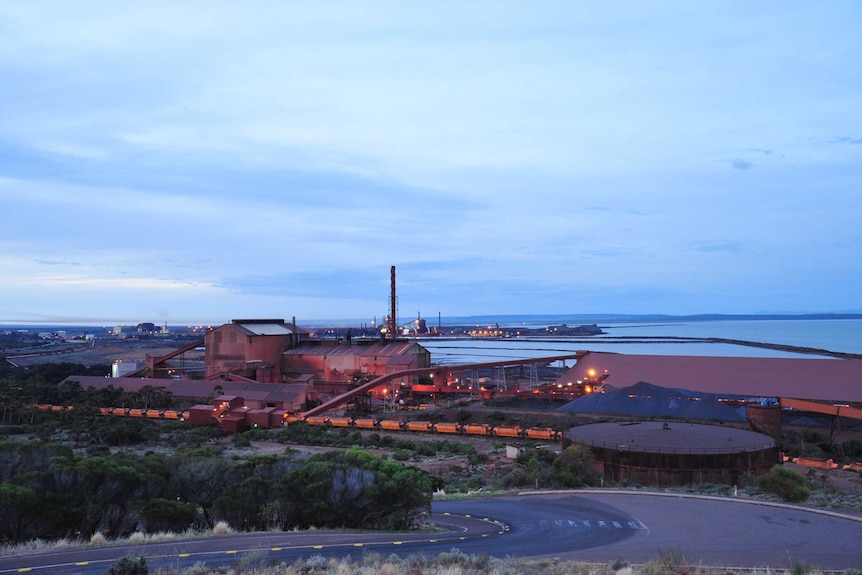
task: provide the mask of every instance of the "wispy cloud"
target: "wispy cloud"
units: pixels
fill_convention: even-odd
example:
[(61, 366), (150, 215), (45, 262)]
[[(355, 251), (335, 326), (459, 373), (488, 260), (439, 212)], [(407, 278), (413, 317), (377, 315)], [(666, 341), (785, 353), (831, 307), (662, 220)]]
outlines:
[(738, 253), (745, 250), (745, 246), (744, 242), (737, 240), (708, 240), (690, 243), (690, 245), (693, 250), (701, 252), (725, 252)]

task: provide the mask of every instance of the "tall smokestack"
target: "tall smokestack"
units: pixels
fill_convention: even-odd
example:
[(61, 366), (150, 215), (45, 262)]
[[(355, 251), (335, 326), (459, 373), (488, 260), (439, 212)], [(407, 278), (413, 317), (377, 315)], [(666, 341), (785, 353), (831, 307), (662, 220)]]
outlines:
[(396, 302), (396, 291), (395, 266), (391, 266), (391, 288), (390, 303), (391, 307), (390, 320), (390, 338), (394, 340), (396, 337), (396, 326), (397, 328), (396, 311), (397, 307)]

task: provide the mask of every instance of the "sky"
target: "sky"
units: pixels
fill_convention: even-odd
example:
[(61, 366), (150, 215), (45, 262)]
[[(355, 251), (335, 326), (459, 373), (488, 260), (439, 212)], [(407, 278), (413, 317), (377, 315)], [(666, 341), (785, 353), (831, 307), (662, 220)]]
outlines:
[(862, 280), (862, 3), (851, 1), (804, 2), (574, 1), (520, 2), (148, 1), (0, 1), (0, 322), (161, 323), (219, 324), (237, 318), (381, 320), (389, 310), (390, 266), (396, 266), (398, 319), (501, 314), (786, 313), (861, 311)]

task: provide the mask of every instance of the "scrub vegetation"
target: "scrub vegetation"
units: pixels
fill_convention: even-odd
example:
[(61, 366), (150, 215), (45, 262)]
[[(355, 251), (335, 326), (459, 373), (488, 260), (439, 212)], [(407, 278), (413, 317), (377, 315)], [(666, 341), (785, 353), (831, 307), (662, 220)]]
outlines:
[(211, 529), (220, 520), (242, 531), (303, 529), (313, 526), (333, 528), (407, 529), (430, 506), (433, 480), (427, 472), (356, 449), (332, 451), (310, 456), (294, 453), (283, 455), (254, 455), (236, 461), (213, 449), (179, 450), (172, 454), (118, 452), (109, 456), (77, 454), (69, 447), (50, 442), (0, 442), (0, 542), (14, 544), (34, 539), (89, 538), (98, 533), (110, 538), (126, 537), (135, 532), (155, 533), (164, 531), (183, 532), (192, 529)]
[[(123, 542), (142, 543), (192, 535), (232, 531), (295, 530), (322, 528), (404, 529), (416, 526), (434, 496), (501, 492), (526, 488), (573, 488), (599, 485), (589, 450), (575, 445), (560, 452), (539, 441), (520, 440), (516, 458), (500, 465), (506, 445), (495, 438), (461, 438), (328, 428), (295, 423), (280, 429), (258, 429), (232, 436), (216, 426), (191, 426), (169, 421), (97, 416), (97, 406), (180, 409), (189, 407), (156, 387), (129, 394), (121, 389), (83, 390), (75, 382), (57, 385), (69, 373), (105, 373), (106, 366), (87, 367), (76, 364), (46, 364), (25, 370), (0, 367), (0, 435), (0, 493), (0, 544), (9, 552), (41, 546), (105, 545)], [(631, 575), (669, 573), (712, 574), (707, 568), (684, 567), (684, 558), (668, 551), (645, 565), (579, 563), (547, 560), (526, 562), (464, 555), (454, 551), (437, 557), (411, 556), (407, 558), (366, 556), (359, 560), (334, 560), (317, 556), (278, 566), (250, 557), (211, 571), (199, 565), (151, 572), (168, 574), (383, 573), (421, 575), (428, 573), (577, 573)], [(808, 502), (823, 507), (862, 510), (861, 498), (829, 488), (826, 481), (779, 466), (761, 479), (739, 486), (705, 485), (682, 487), (681, 491)], [(488, 423), (532, 424), (518, 420), (524, 413), (488, 411)], [(130, 559), (113, 567), (113, 573), (147, 573), (145, 562)], [(75, 405), (72, 411), (46, 414), (32, 408), (33, 404)], [(846, 455), (862, 455), (854, 440), (844, 445)], [(814, 566), (796, 565), (791, 572), (801, 574), (818, 572)], [(456, 417), (475, 420), (483, 415), (460, 410)], [(810, 451), (816, 437), (808, 434), (799, 441)]]
[[(252, 554), (238, 558), (233, 566), (211, 567), (200, 564), (184, 567), (157, 568), (148, 573), (144, 558), (125, 558), (115, 564), (111, 575), (222, 575), (493, 575), (736, 575), (817, 575), (824, 573), (814, 565), (804, 562), (796, 562), (786, 569), (774, 568), (737, 570), (699, 565), (688, 565), (684, 554), (678, 549), (659, 550), (654, 558), (643, 564), (629, 564), (623, 561), (615, 561), (604, 563), (589, 563), (558, 559), (519, 560), (510, 558), (496, 558), (486, 555), (465, 554), (456, 549), (433, 556), (427, 556), (422, 553), (384, 556), (369, 552), (356, 559), (337, 559), (314, 555), (288, 563), (267, 561), (265, 557)], [(843, 575), (862, 575), (862, 568), (845, 570)]]

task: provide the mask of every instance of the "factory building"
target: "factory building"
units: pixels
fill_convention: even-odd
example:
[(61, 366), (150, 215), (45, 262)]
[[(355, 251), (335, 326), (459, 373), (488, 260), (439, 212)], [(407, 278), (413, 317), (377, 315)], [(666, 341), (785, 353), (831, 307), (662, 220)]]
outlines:
[(322, 393), (339, 393), (347, 390), (353, 385), (373, 379), (377, 377), (407, 370), (431, 367), (430, 352), (416, 342), (400, 340), (371, 340), (340, 343), (327, 341), (314, 345), (295, 347), (284, 351), (282, 360), (285, 375), (295, 381), (304, 376), (312, 378), (315, 389)]
[(355, 383), (404, 370), (431, 367), (430, 352), (416, 342), (402, 340), (354, 339), (348, 334), (344, 339), (317, 339), (307, 330), (297, 327), (295, 321), (288, 323), (280, 319), (244, 320), (240, 319), (211, 330), (205, 337), (205, 375), (208, 380), (246, 380), (264, 383), (300, 383), (312, 386), (320, 394), (343, 392)]
[(225, 324), (208, 332), (205, 337), (205, 351), (206, 379), (223, 377), (232, 374), (260, 382), (269, 383), (287, 383), (282, 377), (281, 355), (284, 351), (300, 344), (304, 336), (310, 336), (307, 331), (297, 327), (294, 322), (287, 324), (281, 319), (273, 319), (249, 320), (234, 320), (229, 324)]

